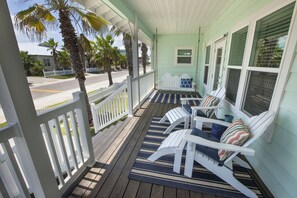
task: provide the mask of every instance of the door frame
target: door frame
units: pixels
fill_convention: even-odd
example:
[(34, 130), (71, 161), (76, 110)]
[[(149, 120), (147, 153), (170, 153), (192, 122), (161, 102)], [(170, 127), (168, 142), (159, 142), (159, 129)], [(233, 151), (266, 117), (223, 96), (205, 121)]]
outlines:
[(223, 79), (224, 71), (223, 73), (224, 67), (225, 57), (226, 47), (226, 43), (227, 39), (226, 36), (223, 37), (213, 42), (213, 49), (211, 53), (213, 58), (212, 59), (210, 81), (211, 81), (209, 86), (209, 90), (212, 91), (215, 83), (214, 81), (215, 81), (216, 64), (217, 54), (217, 49), (222, 48), (222, 54), (220, 66), (219, 76), (220, 82), (220, 86), (222, 86), (224, 82), (223, 83)]

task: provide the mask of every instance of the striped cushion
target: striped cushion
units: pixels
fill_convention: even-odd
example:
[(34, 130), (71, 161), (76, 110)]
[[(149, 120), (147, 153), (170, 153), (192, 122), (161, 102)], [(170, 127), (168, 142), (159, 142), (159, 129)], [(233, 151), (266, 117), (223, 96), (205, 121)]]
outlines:
[[(219, 98), (209, 95), (206, 95), (202, 100), (201, 104), (199, 105), (202, 107), (207, 107), (216, 106), (219, 102)], [(202, 109), (204, 110), (200, 110), (208, 117), (212, 114), (213, 110), (214, 109)]]
[[(235, 120), (226, 130), (221, 137), (220, 141), (221, 143), (237, 145), (237, 146), (241, 146), (249, 137), (250, 134), (249, 129), (244, 123), (241, 119), (237, 119), (239, 120)], [(227, 151), (220, 149), (218, 152), (218, 154), (220, 158), (220, 160), (224, 160), (230, 156), (233, 152), (231, 151)]]

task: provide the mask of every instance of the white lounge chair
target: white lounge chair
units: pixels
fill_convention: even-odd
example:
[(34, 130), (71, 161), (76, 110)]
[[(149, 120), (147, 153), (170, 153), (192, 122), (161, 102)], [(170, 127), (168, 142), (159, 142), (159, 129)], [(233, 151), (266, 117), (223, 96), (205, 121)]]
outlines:
[[(185, 129), (189, 128), (189, 123), (191, 123), (191, 128), (195, 127), (195, 123), (193, 119), (195, 115), (196, 116), (207, 117), (201, 110), (209, 109), (212, 110), (208, 117), (212, 117), (213, 115), (217, 110), (219, 108), (225, 97), (225, 93), (226, 91), (224, 87), (221, 87), (216, 90), (212, 91), (209, 95), (216, 97), (219, 99), (219, 103), (215, 106), (203, 107), (199, 105), (200, 106), (191, 106), (187, 103), (191, 100), (197, 100), (201, 102), (203, 98), (181, 98), (182, 107), (177, 107), (167, 112), (164, 116), (159, 122), (160, 123), (164, 123), (168, 119), (171, 124), (164, 132), (164, 134), (168, 134), (178, 125), (182, 123), (184, 123), (184, 127)], [(202, 123), (199, 123), (199, 127), (201, 130), (202, 126)]]
[[(217, 142), (200, 134), (206, 132), (202, 132), (199, 134), (193, 135), (189, 131), (185, 136), (183, 141), (187, 141), (187, 150), (185, 166), (185, 170), (184, 174), (189, 177), (192, 177), (192, 172), (194, 160), (225, 181), (248, 197), (256, 198), (257, 196), (253, 191), (249, 189), (234, 177), (233, 171), (233, 162), (234, 162), (241, 166), (250, 169), (252, 168), (248, 164), (237, 156), (239, 153), (252, 156), (255, 155), (255, 151), (247, 147), (263, 134), (273, 121), (275, 116), (274, 112), (268, 111), (260, 114), (260, 115), (250, 118), (246, 124), (249, 128), (251, 133), (249, 138), (242, 146), (238, 146)], [(223, 161), (220, 161), (217, 154), (218, 149), (222, 149), (234, 152), (230, 156)], [(216, 120), (202, 118), (196, 118), (200, 120), (198, 121), (223, 124), (228, 127), (228, 123), (221, 123)]]

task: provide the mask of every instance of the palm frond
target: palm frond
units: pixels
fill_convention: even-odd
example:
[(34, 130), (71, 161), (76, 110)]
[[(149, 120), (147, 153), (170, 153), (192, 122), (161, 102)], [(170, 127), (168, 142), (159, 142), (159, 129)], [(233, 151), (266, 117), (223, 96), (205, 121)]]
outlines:
[[(46, 29), (45, 25), (48, 24), (53, 23), (57, 20), (56, 19), (51, 13), (49, 9), (42, 5), (34, 4), (34, 5), (25, 10), (18, 12), (15, 17), (15, 24), (16, 28), (26, 33), (29, 37), (34, 39), (36, 35), (37, 40), (41, 40), (41, 38), (45, 35)], [(29, 33), (33, 33), (34, 36), (33, 35)]]

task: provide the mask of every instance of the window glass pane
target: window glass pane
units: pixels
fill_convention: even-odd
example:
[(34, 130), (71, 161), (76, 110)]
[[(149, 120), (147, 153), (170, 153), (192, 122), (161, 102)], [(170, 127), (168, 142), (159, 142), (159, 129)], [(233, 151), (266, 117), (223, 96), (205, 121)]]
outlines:
[(248, 27), (246, 27), (232, 34), (232, 38), (231, 43), (229, 61), (229, 65), (240, 66), (242, 66), (243, 57), (244, 53), (246, 40), (247, 36)]
[(265, 72), (251, 71), (249, 74), (249, 82), (246, 93), (245, 100), (243, 108), (243, 111), (252, 116), (257, 115), (265, 111), (269, 110), (269, 108), (272, 97), (278, 74)]
[(187, 64), (191, 64), (191, 57), (178, 57), (177, 59), (177, 63), (180, 64), (184, 63)]
[(209, 64), (210, 51), (210, 47), (209, 45), (206, 49), (206, 53), (205, 64)]
[(240, 77), (241, 70), (239, 69), (228, 69), (228, 79), (226, 93), (226, 99), (233, 104), (235, 104), (236, 100), (236, 99), (238, 88)]
[(294, 8), (294, 3), (291, 3), (283, 8), (265, 17), (258, 21), (257, 20), (256, 26), (253, 45), (252, 52), (249, 65), (257, 67), (269, 67), (278, 68), (280, 64), (286, 41)]
[(213, 90), (216, 90), (218, 88), (218, 84), (220, 79), (219, 78), (221, 66), (222, 56), (222, 48), (218, 48), (217, 50), (216, 59), (215, 72), (214, 77), (214, 81)]
[(192, 50), (190, 49), (179, 49), (178, 51), (178, 55), (191, 56), (192, 54)]
[(204, 68), (204, 81), (203, 79), (204, 84), (207, 84), (208, 78), (208, 74), (209, 68), (210, 67), (206, 66)]

